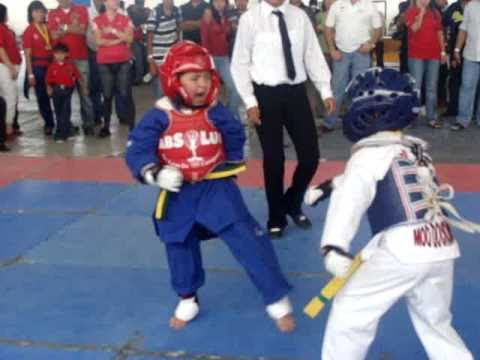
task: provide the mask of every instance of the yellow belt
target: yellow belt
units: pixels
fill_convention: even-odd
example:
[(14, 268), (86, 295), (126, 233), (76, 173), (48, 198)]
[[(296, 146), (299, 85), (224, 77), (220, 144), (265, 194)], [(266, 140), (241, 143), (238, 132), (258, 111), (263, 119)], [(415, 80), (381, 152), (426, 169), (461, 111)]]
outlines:
[[(243, 163), (234, 164), (227, 166), (222, 167), (221, 169), (210, 172), (203, 180), (213, 180), (231, 177), (236, 175), (246, 170), (247, 169), (246, 164), (242, 162)], [(163, 188), (159, 194), (156, 205), (155, 212), (155, 220), (161, 220), (165, 214), (169, 196), (169, 192)]]

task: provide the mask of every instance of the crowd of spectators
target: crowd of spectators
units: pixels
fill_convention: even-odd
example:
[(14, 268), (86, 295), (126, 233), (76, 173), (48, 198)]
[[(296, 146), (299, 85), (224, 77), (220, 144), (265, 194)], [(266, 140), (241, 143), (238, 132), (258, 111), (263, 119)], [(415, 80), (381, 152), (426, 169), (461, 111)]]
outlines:
[[(114, 102), (119, 122), (133, 128), (135, 120), (135, 105), (132, 94), (132, 86), (150, 82), (155, 100), (163, 95), (157, 69), (169, 48), (180, 40), (189, 40), (201, 44), (212, 54), (224, 86), (224, 97), (231, 112), (239, 119), (244, 104), (230, 70), (232, 57), (240, 16), (247, 11), (248, 0), (237, 0), (232, 4), (227, 0), (191, 0), (178, 8), (172, 0), (162, 0), (152, 9), (147, 8), (144, 0), (137, 0), (125, 10), (121, 0), (93, 0), (89, 8), (74, 4), (72, 0), (58, 0), (58, 8), (48, 10), (40, 0), (30, 2), (27, 15), (29, 24), (22, 36), (21, 46), (17, 45), (15, 34), (8, 26), (8, 7), (0, 3), (0, 115), (4, 114), (0, 120), (0, 151), (6, 151), (7, 125), (11, 126), (13, 134), (21, 134), (18, 123), (18, 95), (16, 80), (22, 59), (20, 50), (23, 46), (26, 66), (25, 95), (32, 89), (36, 96), (39, 112), (44, 122), (44, 134), (60, 142), (65, 136), (56, 136), (58, 111), (55, 100), (56, 91), (48, 91), (47, 71), (53, 64), (53, 48), (60, 43), (68, 49), (66, 60), (80, 74), (70, 90), (79, 92), (81, 115), (81, 128), (72, 125), (68, 137), (76, 136), (82, 131), (85, 136), (109, 137)], [(468, 127), (474, 117), (480, 126), (480, 116), (478, 95), (480, 52), (479, 34), (480, 0), (458, 0), (448, 7), (446, 0), (408, 0), (400, 3), (398, 16), (394, 20), (396, 31), (392, 36), (400, 41), (400, 71), (411, 73), (423, 98), (427, 123), (434, 128), (440, 128), (444, 125), (442, 117), (455, 117), (451, 130), (462, 130)], [(383, 65), (381, 50), (384, 19), (371, 0), (325, 0), (319, 4), (314, 0), (307, 6), (300, 0), (290, 0), (290, 4), (298, 7), (306, 13), (316, 34), (324, 57), (333, 74), (332, 85), (335, 99), (338, 105), (336, 111), (327, 116), (311, 80), (307, 80), (307, 94), (315, 118), (325, 117), (319, 128), (325, 133), (333, 131), (338, 119), (344, 91), (349, 79), (372, 65), (372, 53), (377, 52), (377, 65)], [(446, 111), (439, 115), (439, 103)]]

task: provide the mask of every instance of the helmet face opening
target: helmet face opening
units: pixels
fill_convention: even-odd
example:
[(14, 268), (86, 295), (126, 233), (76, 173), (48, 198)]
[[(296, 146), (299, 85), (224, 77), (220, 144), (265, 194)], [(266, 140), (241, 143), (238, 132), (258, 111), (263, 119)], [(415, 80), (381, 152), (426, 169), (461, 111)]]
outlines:
[(346, 88), (346, 98), (348, 106), (348, 110), (343, 119), (343, 132), (348, 139), (355, 142), (381, 131), (400, 130), (409, 125), (418, 115), (419, 100), (414, 81), (410, 75), (401, 73), (393, 69), (371, 68), (355, 77)]
[(171, 47), (167, 53), (163, 64), (159, 66), (159, 75), (163, 90), (166, 96), (175, 101), (179, 96), (187, 106), (194, 106), (192, 97), (181, 84), (180, 79), (180, 75), (190, 72), (211, 72), (211, 86), (205, 101), (204, 107), (212, 104), (217, 98), (220, 86), (220, 78), (217, 72), (212, 58), (206, 49), (190, 41), (181, 41)]

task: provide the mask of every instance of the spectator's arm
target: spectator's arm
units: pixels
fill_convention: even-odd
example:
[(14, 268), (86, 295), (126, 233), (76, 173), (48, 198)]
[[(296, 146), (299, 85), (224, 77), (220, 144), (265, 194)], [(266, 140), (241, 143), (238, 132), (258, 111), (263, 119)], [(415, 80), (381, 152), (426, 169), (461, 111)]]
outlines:
[(208, 50), (212, 49), (211, 48), (212, 42), (213, 39), (210, 38), (210, 34), (209, 27), (212, 22), (212, 13), (210, 9), (207, 9), (204, 13), (200, 24), (201, 44), (204, 47)]
[(186, 20), (181, 22), (181, 30), (184, 31), (193, 31), (199, 29), (201, 21), (199, 20)]
[(460, 30), (457, 36), (455, 45), (455, 49), (457, 49), (461, 50), (464, 46), (466, 39), (467, 35), (466, 31), (462, 30)]
[(325, 36), (330, 52), (337, 50), (335, 40), (335, 29), (327, 26), (325, 28)]
[(426, 12), (426, 10), (425, 8), (421, 8), (419, 13), (416, 16), (413, 22), (409, 27), (413, 32), (416, 32), (422, 27), (423, 23), (424, 16)]

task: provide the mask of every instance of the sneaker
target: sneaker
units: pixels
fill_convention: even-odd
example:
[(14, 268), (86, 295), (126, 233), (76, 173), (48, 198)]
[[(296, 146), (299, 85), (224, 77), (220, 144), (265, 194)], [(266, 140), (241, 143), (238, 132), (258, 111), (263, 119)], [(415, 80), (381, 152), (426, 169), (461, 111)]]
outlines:
[(320, 132), (324, 134), (329, 133), (334, 131), (334, 128), (332, 128), (328, 127), (323, 124), (322, 124), (318, 126), (318, 128), (320, 131)]
[(462, 124), (459, 122), (455, 122), (451, 127), (450, 125), (450, 129), (454, 131), (460, 131), (466, 129), (466, 127)]
[(55, 143), (60, 144), (65, 142), (66, 141), (62, 138), (56, 138), (54, 139)]
[(306, 229), (310, 228), (312, 225), (311, 221), (309, 220), (307, 216), (300, 212), (300, 213), (294, 215), (290, 214), (289, 215), (292, 219), (294, 222), (299, 228)]
[(100, 131), (98, 135), (99, 138), (105, 138), (110, 136), (111, 134), (109, 129), (104, 127), (100, 130)]
[(439, 129), (443, 127), (443, 126), (442, 122), (438, 120), (432, 120), (428, 122), (428, 126), (432, 127), (430, 128)]
[(282, 237), (283, 235), (284, 227), (279, 227), (276, 226), (268, 228), (268, 231), (270, 238), (274, 239), (278, 239)]
[(0, 152), (9, 152), (11, 149), (4, 144), (5, 143), (0, 143)]

